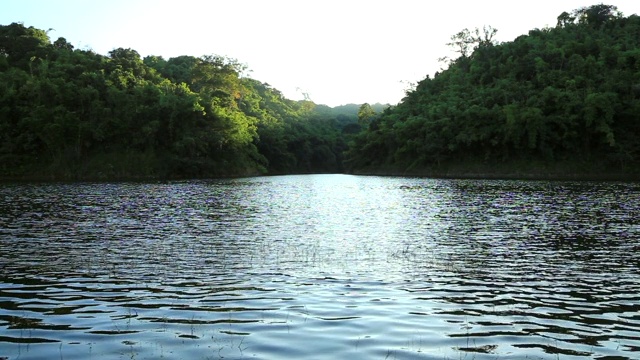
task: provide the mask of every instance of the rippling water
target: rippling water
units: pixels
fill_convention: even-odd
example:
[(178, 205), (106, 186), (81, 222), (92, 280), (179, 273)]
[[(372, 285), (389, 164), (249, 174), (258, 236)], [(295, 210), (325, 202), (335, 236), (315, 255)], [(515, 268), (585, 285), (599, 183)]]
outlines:
[(156, 184), (131, 183), (31, 184), (0, 184), (0, 359), (242, 359), (319, 359), (640, 359), (640, 184), (626, 183), (438, 180), (327, 175), (312, 175)]

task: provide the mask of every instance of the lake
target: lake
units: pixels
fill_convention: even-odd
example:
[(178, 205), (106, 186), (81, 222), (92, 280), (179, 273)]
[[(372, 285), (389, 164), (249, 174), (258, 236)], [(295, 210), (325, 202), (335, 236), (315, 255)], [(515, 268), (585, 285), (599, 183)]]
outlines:
[(395, 359), (640, 359), (640, 183), (454, 180), (336, 175), (305, 175), (159, 183), (38, 183), (0, 184), (0, 359)]

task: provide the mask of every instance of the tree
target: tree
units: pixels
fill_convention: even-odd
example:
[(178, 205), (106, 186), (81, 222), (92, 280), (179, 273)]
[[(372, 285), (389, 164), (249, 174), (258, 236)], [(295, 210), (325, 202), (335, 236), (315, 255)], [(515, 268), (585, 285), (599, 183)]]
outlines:
[(514, 168), (521, 172), (522, 164), (538, 163), (560, 172), (630, 171), (640, 175), (640, 157), (638, 116), (640, 88), (637, 81), (640, 17), (633, 15), (624, 19), (614, 6), (602, 4), (559, 14), (556, 28), (534, 29), (510, 42), (499, 44), (494, 41), (495, 30), (487, 27), (473, 31), (465, 29), (451, 37), (450, 45), (459, 53), (459, 58), (449, 63), (447, 69), (421, 80), (396, 107), (381, 114), (367, 129), (356, 136), (348, 153), (348, 164), (359, 170), (394, 169), (399, 172), (420, 171), (440, 173), (462, 168), (462, 162), (474, 172), (479, 168), (491, 173), (497, 163), (503, 169)]
[(375, 110), (372, 108), (370, 104), (366, 103), (365, 103), (360, 106), (360, 107), (358, 111), (358, 122), (363, 128), (367, 128), (373, 119), (375, 118), (376, 114)]
[(72, 44), (68, 43), (66, 39), (63, 37), (59, 37), (53, 44), (54, 47), (58, 49), (62, 49), (71, 51), (75, 48), (74, 47)]
[(565, 27), (569, 25), (574, 23), (576, 18), (574, 13), (574, 15), (573, 16), (567, 12), (566, 11), (562, 13), (557, 17), (557, 27)]
[(112, 64), (111, 69), (120, 72), (128, 72), (132, 73), (134, 77), (141, 78), (147, 77), (149, 68), (144, 65), (139, 53), (135, 50), (128, 48), (118, 48), (109, 52)]
[(7, 56), (8, 63), (27, 71), (29, 65), (34, 58), (43, 58), (47, 47), (51, 44), (47, 33), (43, 30), (37, 29), (33, 27), (26, 27), (20, 23), (13, 23), (6, 26), (0, 26), (0, 56)]
[(599, 27), (605, 23), (609, 21), (622, 16), (622, 15), (618, 10), (616, 6), (612, 5), (599, 4), (588, 7), (583, 7), (573, 11), (574, 18), (577, 18), (579, 23), (583, 24), (587, 24), (594, 27)]
[(490, 26), (484, 26), (482, 30), (476, 28), (472, 33), (467, 27), (451, 37), (451, 42), (446, 45), (453, 47), (460, 56), (465, 57), (470, 56), (473, 51), (482, 46), (489, 46), (496, 45), (494, 38), (498, 30)]

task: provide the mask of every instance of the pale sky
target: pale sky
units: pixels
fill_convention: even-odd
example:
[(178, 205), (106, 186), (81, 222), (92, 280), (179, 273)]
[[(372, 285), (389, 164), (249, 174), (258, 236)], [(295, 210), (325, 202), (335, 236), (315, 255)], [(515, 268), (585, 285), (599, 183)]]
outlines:
[[(503, 42), (510, 41), (534, 28), (553, 27), (560, 13), (603, 1), (571, 0), (503, 1), (489, 0), (477, 1), (375, 0), (182, 0), (0, 0), (0, 25), (17, 22), (47, 30), (52, 41), (63, 36), (78, 49), (90, 49), (104, 55), (114, 48), (132, 48), (143, 56), (158, 55), (166, 59), (182, 55), (221, 55), (237, 59), (252, 71), (249, 76), (273, 86), (292, 99), (302, 99), (301, 92), (306, 92), (315, 103), (333, 106), (349, 103), (399, 103), (409, 83), (414, 83), (440, 70), (437, 58), (451, 54), (446, 45), (452, 35), (465, 28), (473, 29), (489, 25), (498, 29), (497, 40)], [(604, 3), (617, 6), (625, 15), (640, 14), (640, 0), (618, 0)]]

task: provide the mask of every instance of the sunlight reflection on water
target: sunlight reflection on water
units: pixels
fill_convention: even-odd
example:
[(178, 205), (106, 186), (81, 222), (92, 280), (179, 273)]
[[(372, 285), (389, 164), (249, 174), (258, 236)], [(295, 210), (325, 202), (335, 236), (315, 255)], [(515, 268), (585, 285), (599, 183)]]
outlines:
[(640, 357), (640, 185), (631, 183), (599, 183), (445, 180), (324, 175), (310, 175), (167, 183), (0, 184), (0, 359), (37, 359), (50, 355), (66, 359), (105, 358), (153, 359), (157, 358), (214, 359), (220, 358), (507, 359), (605, 358), (628, 359)]

